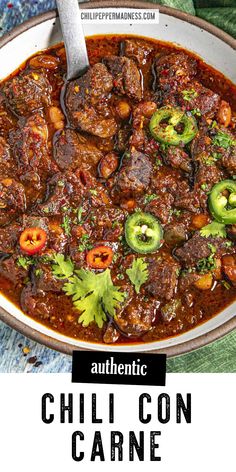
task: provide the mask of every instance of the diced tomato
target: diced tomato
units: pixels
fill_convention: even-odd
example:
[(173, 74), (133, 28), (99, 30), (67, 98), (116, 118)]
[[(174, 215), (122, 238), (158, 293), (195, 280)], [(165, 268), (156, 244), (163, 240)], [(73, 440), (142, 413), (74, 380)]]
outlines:
[(26, 229), (21, 233), (19, 242), (21, 250), (25, 253), (29, 255), (33, 255), (39, 252), (45, 247), (47, 238), (47, 234), (46, 233), (42, 228), (32, 227), (33, 228), (28, 228)]

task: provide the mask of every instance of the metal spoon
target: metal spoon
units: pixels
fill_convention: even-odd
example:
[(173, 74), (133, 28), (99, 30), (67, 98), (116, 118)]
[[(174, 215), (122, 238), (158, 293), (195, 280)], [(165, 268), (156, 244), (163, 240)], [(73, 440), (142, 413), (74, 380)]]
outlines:
[(87, 70), (89, 66), (89, 62), (83, 29), (78, 0), (56, 0), (61, 26), (64, 41), (66, 50), (67, 60), (67, 80), (72, 80), (84, 74)]

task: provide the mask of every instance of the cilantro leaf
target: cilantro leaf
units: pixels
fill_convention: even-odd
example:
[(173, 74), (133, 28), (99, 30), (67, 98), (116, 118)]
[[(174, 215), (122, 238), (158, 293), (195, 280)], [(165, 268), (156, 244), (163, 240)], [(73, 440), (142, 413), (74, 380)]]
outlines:
[(55, 262), (52, 266), (52, 270), (53, 274), (57, 279), (61, 280), (70, 278), (73, 274), (74, 269), (74, 265), (70, 258), (65, 259), (65, 256), (62, 254), (56, 254), (53, 259), (53, 262)]
[(214, 236), (222, 237), (222, 238), (226, 237), (226, 232), (225, 225), (217, 222), (215, 221), (213, 221), (213, 222), (201, 228), (200, 231), (201, 236), (205, 237)]
[(24, 268), (22, 269), (28, 270), (31, 265), (35, 264), (36, 261), (35, 258), (34, 258), (27, 256), (19, 256), (17, 260), (17, 264), (18, 266)]
[(63, 290), (67, 296), (71, 296), (75, 307), (81, 312), (81, 314), (78, 320), (84, 327), (88, 326), (91, 322), (95, 321), (100, 329), (102, 328), (104, 320), (106, 322), (106, 313), (114, 317), (116, 312), (116, 309), (123, 300), (124, 302), (125, 293), (119, 291), (119, 288), (113, 285), (110, 270), (108, 269), (101, 273), (96, 274), (90, 270), (80, 269), (75, 271), (76, 275), (70, 278), (69, 282), (64, 285)]
[(231, 146), (235, 146), (236, 144), (236, 140), (233, 140), (231, 136), (224, 132), (220, 131), (218, 131), (216, 135), (214, 137), (212, 143), (213, 141), (213, 144), (226, 149), (230, 147)]
[(148, 277), (148, 269), (147, 271), (148, 266), (146, 262), (142, 258), (138, 258), (133, 261), (131, 268), (126, 270), (126, 274), (127, 274), (131, 282), (135, 287), (135, 292), (139, 294), (141, 285), (145, 283), (147, 281)]
[(196, 92), (193, 88), (191, 89), (187, 89), (182, 91), (182, 94), (185, 101), (190, 101), (198, 96), (197, 90)]

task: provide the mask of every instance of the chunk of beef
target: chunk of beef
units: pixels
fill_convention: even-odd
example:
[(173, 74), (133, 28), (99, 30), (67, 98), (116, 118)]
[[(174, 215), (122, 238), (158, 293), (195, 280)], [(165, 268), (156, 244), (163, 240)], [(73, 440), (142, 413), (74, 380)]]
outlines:
[(176, 98), (177, 104), (182, 108), (186, 110), (196, 110), (200, 111), (201, 115), (207, 115), (207, 117), (212, 117), (216, 114), (220, 104), (220, 96), (208, 88), (199, 83), (194, 81), (187, 84), (185, 88), (179, 91)]
[[(101, 241), (118, 242), (121, 234), (123, 230), (123, 226), (125, 218), (125, 212), (119, 208), (110, 207), (112, 208), (104, 207), (100, 207), (93, 211), (93, 224), (94, 228), (92, 231), (91, 239), (97, 241)], [(83, 225), (87, 233), (91, 230), (91, 225), (85, 221)]]
[(178, 186), (175, 193), (175, 199), (174, 204), (176, 208), (190, 211), (194, 213), (197, 213), (202, 206), (204, 209), (207, 203), (207, 194), (203, 191), (201, 189), (198, 191), (194, 190), (190, 190), (189, 186), (186, 182), (182, 181)]
[(60, 328), (63, 324), (63, 319), (59, 316), (55, 316), (58, 310), (58, 304), (64, 307), (65, 303), (65, 295), (60, 295), (59, 292), (56, 298), (55, 294), (50, 292), (45, 292), (43, 291), (37, 294), (32, 284), (30, 283), (24, 287), (21, 293), (21, 307), (24, 312), (36, 318), (46, 321), (50, 322), (54, 329)]
[(51, 267), (46, 264), (40, 263), (35, 267), (32, 278), (33, 278), (33, 284), (35, 293), (39, 294), (41, 292), (48, 292), (50, 291), (56, 293), (60, 292), (65, 282), (65, 280), (59, 280), (54, 277), (52, 273)]
[(10, 220), (16, 218), (20, 214), (24, 212), (26, 208), (26, 202), (25, 191), (23, 185), (14, 179), (10, 178), (7, 178), (0, 181), (0, 211), (1, 209), (0, 218), (0, 226), (6, 224)]
[(15, 76), (11, 81), (7, 81), (3, 89), (4, 93), (13, 112), (19, 115), (28, 116), (34, 111), (47, 107), (51, 104), (51, 100), (50, 95), (52, 90), (49, 82), (42, 71), (36, 73), (31, 71)]
[(66, 129), (56, 134), (54, 141), (54, 146), (53, 150), (54, 154), (54, 158), (59, 168), (63, 171), (69, 169), (73, 171), (74, 170), (83, 163), (94, 166), (99, 162), (103, 155), (95, 145), (86, 140), (83, 142), (80, 141), (80, 136), (74, 131), (70, 129)]
[(175, 255), (183, 266), (188, 268), (194, 266), (202, 259), (207, 258), (213, 254), (212, 249), (213, 247), (215, 255), (220, 257), (224, 254), (232, 252), (232, 248), (228, 247), (228, 242), (226, 238), (209, 237), (207, 238), (200, 235), (200, 233), (196, 232), (191, 239), (188, 240), (183, 246), (179, 248), (175, 251)]
[[(204, 126), (199, 129), (199, 133), (192, 142), (191, 147), (191, 154), (194, 160), (210, 166), (213, 164), (220, 165), (226, 168), (228, 172), (234, 175), (236, 168), (236, 148), (234, 144), (235, 140), (235, 135), (225, 127), (210, 128)], [(228, 137), (229, 145), (224, 146), (220, 145), (220, 140), (216, 139), (218, 135), (223, 136), (223, 140)]]
[(112, 75), (114, 80), (113, 84), (120, 95), (121, 94), (126, 95), (130, 98), (134, 100), (140, 101), (142, 98), (142, 89), (141, 76), (139, 71), (134, 61), (126, 57), (109, 56), (104, 59), (105, 63)]
[(68, 171), (64, 174), (58, 173), (48, 180), (47, 187), (48, 185), (47, 197), (45, 202), (36, 206), (35, 209), (35, 213), (43, 216), (46, 215), (48, 216), (64, 214), (64, 210), (65, 210), (71, 207), (76, 208), (81, 205), (83, 199), (92, 207), (96, 207), (104, 205), (109, 205), (110, 200), (106, 191), (101, 184), (99, 184), (86, 168), (82, 167), (77, 169), (74, 172)]
[(222, 164), (227, 171), (228, 171), (230, 175), (235, 175), (236, 173), (236, 147), (234, 146), (232, 146), (228, 155), (225, 152), (222, 158)]
[(117, 129), (116, 123), (112, 115), (109, 106), (109, 93), (113, 87), (113, 80), (111, 75), (104, 64), (98, 63), (88, 70), (88, 72), (78, 79), (68, 84), (65, 96), (65, 103), (70, 123), (75, 127), (99, 137), (104, 138), (112, 136), (116, 133)]
[(182, 149), (178, 147), (174, 146), (169, 146), (166, 151), (164, 155), (164, 157), (166, 164), (172, 166), (173, 168), (180, 169), (188, 173), (192, 172), (192, 165), (191, 160), (187, 153)]
[(156, 316), (156, 312), (158, 307), (156, 300), (146, 302), (142, 300), (142, 303), (128, 304), (124, 311), (121, 313), (117, 313), (115, 325), (120, 331), (128, 336), (138, 337), (144, 334), (151, 329)]
[(48, 227), (49, 221), (47, 217), (41, 217), (30, 215), (28, 215), (24, 214), (22, 218), (22, 228), (23, 230), (27, 228), (34, 227), (42, 228), (43, 230), (47, 232), (48, 231)]
[(196, 63), (195, 59), (191, 58), (183, 52), (174, 53), (174, 52), (157, 58), (155, 65), (155, 68), (157, 76), (158, 84), (162, 91), (176, 91), (179, 87), (189, 83), (193, 78), (196, 74)]
[(0, 228), (0, 252), (9, 253), (13, 252), (15, 247), (17, 244), (20, 234), (22, 230), (21, 225), (17, 223), (12, 223), (7, 226), (3, 227)]
[(0, 274), (14, 284), (14, 286), (18, 286), (17, 285), (22, 283), (26, 277), (27, 275), (27, 270), (17, 264), (17, 257), (15, 256), (10, 256), (12, 257), (3, 260), (0, 264)]
[(11, 155), (10, 151), (10, 147), (6, 142), (4, 138), (0, 137), (0, 172), (1, 178), (4, 178), (9, 176), (15, 174), (16, 170), (15, 162), (14, 161)]
[(84, 109), (81, 111), (74, 112), (74, 117), (77, 123), (77, 127), (83, 131), (87, 132), (91, 134), (102, 138), (106, 138), (115, 135), (117, 130), (117, 126), (115, 121), (113, 117), (111, 118), (105, 118), (92, 107)]
[[(48, 136), (48, 130), (46, 122), (42, 115), (36, 113), (26, 120), (22, 127), (10, 133), (10, 143), (13, 153), (18, 165), (18, 171), (21, 180), (27, 188), (27, 192), (30, 198), (37, 198), (41, 189), (41, 181), (40, 177), (44, 177), (50, 169), (51, 161), (49, 154), (47, 142)], [(38, 190), (38, 194), (34, 192)]]
[(164, 257), (155, 259), (150, 262), (148, 270), (149, 270), (149, 278), (146, 287), (147, 292), (148, 292), (156, 298), (168, 300), (172, 299), (177, 289), (178, 279), (178, 275), (180, 267), (179, 263), (174, 260), (169, 254)]
[(134, 39), (128, 39), (124, 41), (123, 46), (123, 52), (125, 56), (135, 60), (139, 65), (145, 65), (147, 62), (153, 50), (153, 46), (149, 43), (146, 41), (142, 40), (142, 41)]
[(224, 273), (227, 278), (232, 284), (235, 288), (236, 284), (236, 259), (235, 255), (226, 255), (228, 256), (224, 256), (222, 260), (222, 265)]
[(199, 163), (195, 176), (195, 183), (199, 186), (206, 185), (206, 190), (209, 191), (215, 183), (219, 182), (223, 177), (223, 175), (220, 169), (215, 165), (214, 164), (210, 165)]
[[(126, 155), (123, 160), (121, 168), (117, 176), (115, 183), (114, 193), (121, 197), (131, 194), (135, 194), (134, 195), (143, 193), (148, 187), (150, 182), (151, 174), (152, 170), (152, 166), (148, 158), (142, 153), (137, 151), (133, 151), (130, 155)], [(122, 192), (122, 195), (119, 193)]]
[(170, 216), (170, 211), (172, 206), (174, 202), (174, 197), (168, 192), (162, 192), (158, 193), (157, 198), (153, 199), (145, 208), (145, 211), (151, 213), (155, 216), (164, 224), (168, 223)]

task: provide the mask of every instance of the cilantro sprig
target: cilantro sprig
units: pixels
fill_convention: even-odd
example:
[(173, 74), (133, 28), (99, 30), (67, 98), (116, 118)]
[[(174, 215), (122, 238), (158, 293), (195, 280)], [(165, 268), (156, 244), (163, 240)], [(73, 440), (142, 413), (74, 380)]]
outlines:
[(67, 260), (63, 254), (57, 254), (54, 258), (54, 263), (52, 266), (53, 275), (60, 280), (65, 280), (65, 283), (62, 289), (72, 300), (75, 307), (80, 313), (78, 320), (85, 327), (94, 321), (101, 329), (108, 315), (114, 317), (116, 313), (116, 310), (126, 297), (125, 293), (120, 291), (120, 288), (114, 285), (111, 278), (111, 274), (109, 269), (97, 274), (89, 270), (82, 269), (76, 270), (73, 263), (69, 257)]
[(138, 258), (133, 261), (131, 268), (127, 269), (126, 272), (132, 284), (134, 285), (136, 293), (139, 293), (140, 291), (141, 286), (147, 281), (148, 277), (148, 267), (147, 263), (142, 259), (144, 258)]
[(201, 228), (200, 231), (201, 236), (206, 237), (213, 236), (225, 238), (226, 236), (226, 232), (225, 225), (216, 221), (213, 221), (213, 222)]
[(227, 149), (232, 146), (235, 146), (236, 144), (236, 140), (232, 139), (232, 137), (228, 134), (224, 132), (219, 130), (215, 136), (214, 137), (212, 141), (214, 145)]

